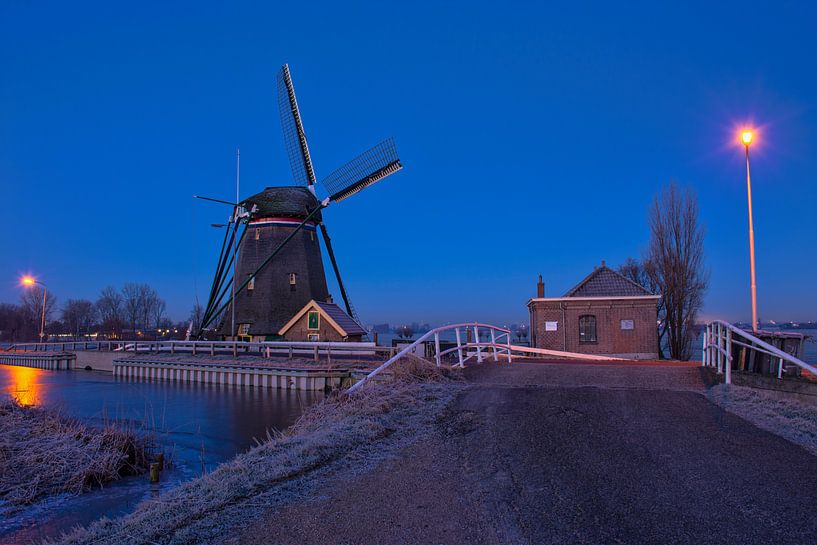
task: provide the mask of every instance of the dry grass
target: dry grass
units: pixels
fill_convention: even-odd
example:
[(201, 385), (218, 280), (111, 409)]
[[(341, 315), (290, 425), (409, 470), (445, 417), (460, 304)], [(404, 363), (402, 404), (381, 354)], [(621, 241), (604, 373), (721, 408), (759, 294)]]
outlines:
[(78, 494), (91, 487), (100, 485), (125, 475), (143, 472), (148, 466), (147, 444), (135, 433), (110, 424), (102, 429), (91, 428), (74, 419), (62, 417), (56, 412), (46, 409), (22, 406), (14, 400), (0, 402), (0, 500), (14, 506), (29, 504), (45, 496), (60, 493)]
[(216, 536), (232, 535), (242, 516), (247, 524), (272, 501), (281, 501), (288, 494), (287, 490), (300, 488), (321, 469), (343, 459), (362, 459), (379, 449), (378, 445), (397, 436), (407, 436), (431, 422), (453, 396), (456, 389), (430, 382), (435, 373), (419, 362), (406, 366), (404, 379), (386, 384), (370, 384), (355, 395), (337, 394), (308, 410), (292, 427), (219, 467), (211, 473), (175, 488), (158, 499), (140, 503), (132, 514), (116, 520), (103, 519), (84, 529), (78, 529), (63, 538), (60, 543), (72, 544), (137, 542), (142, 543), (191, 543), (221, 541)]
[(709, 389), (707, 396), (710, 400), (724, 409), (741, 417), (760, 428), (782, 437), (807, 449), (817, 456), (817, 407), (800, 402), (792, 397), (782, 397), (780, 393), (770, 392), (753, 388), (722, 384)]

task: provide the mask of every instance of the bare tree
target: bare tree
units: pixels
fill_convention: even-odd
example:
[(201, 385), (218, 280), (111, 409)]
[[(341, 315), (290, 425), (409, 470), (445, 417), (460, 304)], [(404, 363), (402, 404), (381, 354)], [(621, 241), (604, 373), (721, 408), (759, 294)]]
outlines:
[(128, 283), (123, 286), (121, 293), (123, 304), (123, 308), (127, 322), (131, 330), (131, 334), (135, 339), (138, 323), (142, 315), (142, 310), (141, 285), (134, 283)]
[(121, 335), (122, 326), (124, 321), (123, 298), (121, 294), (112, 286), (108, 286), (102, 290), (99, 297), (96, 302), (97, 311), (103, 330), (111, 336), (116, 337)]
[(22, 307), (14, 304), (0, 303), (0, 340), (7, 342), (13, 342), (30, 338), (35, 335), (34, 330), (30, 322), (27, 318), (26, 313)]
[(94, 305), (91, 301), (82, 299), (78, 300), (70, 299), (63, 305), (62, 314), (62, 320), (65, 326), (75, 340), (83, 333), (87, 334), (92, 326), (96, 317), (96, 310)]
[[(21, 296), (21, 305), (27, 322), (39, 333), (41, 321), (43, 316), (43, 300), (44, 296), (43, 287), (36, 285), (24, 290)], [(45, 318), (46, 322), (50, 323), (57, 300), (56, 296), (48, 291), (45, 304)]]
[(198, 334), (200, 330), (203, 318), (204, 313), (204, 309), (200, 303), (196, 302), (193, 307), (190, 314), (189, 319), (192, 325), (189, 327), (191, 336)]
[(681, 190), (673, 181), (655, 198), (649, 214), (649, 223), (651, 238), (645, 262), (650, 280), (662, 295), (664, 308), (663, 331), (661, 335), (666, 335), (670, 356), (674, 359), (687, 360), (691, 357), (694, 324), (708, 285), (708, 275), (704, 263), (704, 228), (699, 222), (697, 198), (690, 189)]

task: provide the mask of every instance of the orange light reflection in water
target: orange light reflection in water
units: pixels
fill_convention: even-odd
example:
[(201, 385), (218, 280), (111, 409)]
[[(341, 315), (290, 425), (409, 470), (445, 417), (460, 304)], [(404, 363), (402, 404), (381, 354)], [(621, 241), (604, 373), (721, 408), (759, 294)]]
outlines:
[(34, 368), (14, 366), (3, 366), (7, 369), (11, 379), (7, 391), (14, 399), (22, 405), (31, 406), (38, 406), (42, 404), (43, 385), (39, 381), (40, 376), (44, 371)]

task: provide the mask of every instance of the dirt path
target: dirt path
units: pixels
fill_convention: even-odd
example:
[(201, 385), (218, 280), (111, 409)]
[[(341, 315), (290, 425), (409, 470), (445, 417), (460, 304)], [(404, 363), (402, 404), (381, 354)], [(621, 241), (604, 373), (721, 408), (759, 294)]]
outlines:
[(471, 384), (425, 436), (370, 473), (332, 482), (323, 496), (273, 511), (244, 531), (239, 540), (248, 543), (595, 543), (811, 543), (817, 533), (817, 457), (716, 407), (700, 394), (706, 387), (698, 367), (617, 366), (518, 364), (509, 369), (489, 365), (467, 371)]

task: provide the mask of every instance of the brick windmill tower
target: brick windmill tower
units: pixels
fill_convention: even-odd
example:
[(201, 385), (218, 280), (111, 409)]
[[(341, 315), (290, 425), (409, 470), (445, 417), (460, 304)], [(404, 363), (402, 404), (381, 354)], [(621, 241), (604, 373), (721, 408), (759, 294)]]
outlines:
[(288, 66), (284, 64), (277, 76), (278, 97), (284, 140), (293, 173), (294, 185), (268, 188), (233, 205), (233, 213), (227, 228), (199, 335), (211, 324), (217, 323), (217, 333), (223, 337), (250, 340), (275, 340), (282, 326), (312, 301), (327, 304), (329, 297), (318, 232), (323, 240), (336, 276), (347, 317), (337, 316), (341, 309), (331, 309), (339, 323), (349, 318), (359, 327), (357, 318), (344, 287), (328, 233), (322, 217), (322, 210), (334, 202), (338, 202), (402, 169), (393, 140), (387, 139), (330, 174), (320, 182), (328, 196), (320, 200), (316, 190), (316, 178)]

